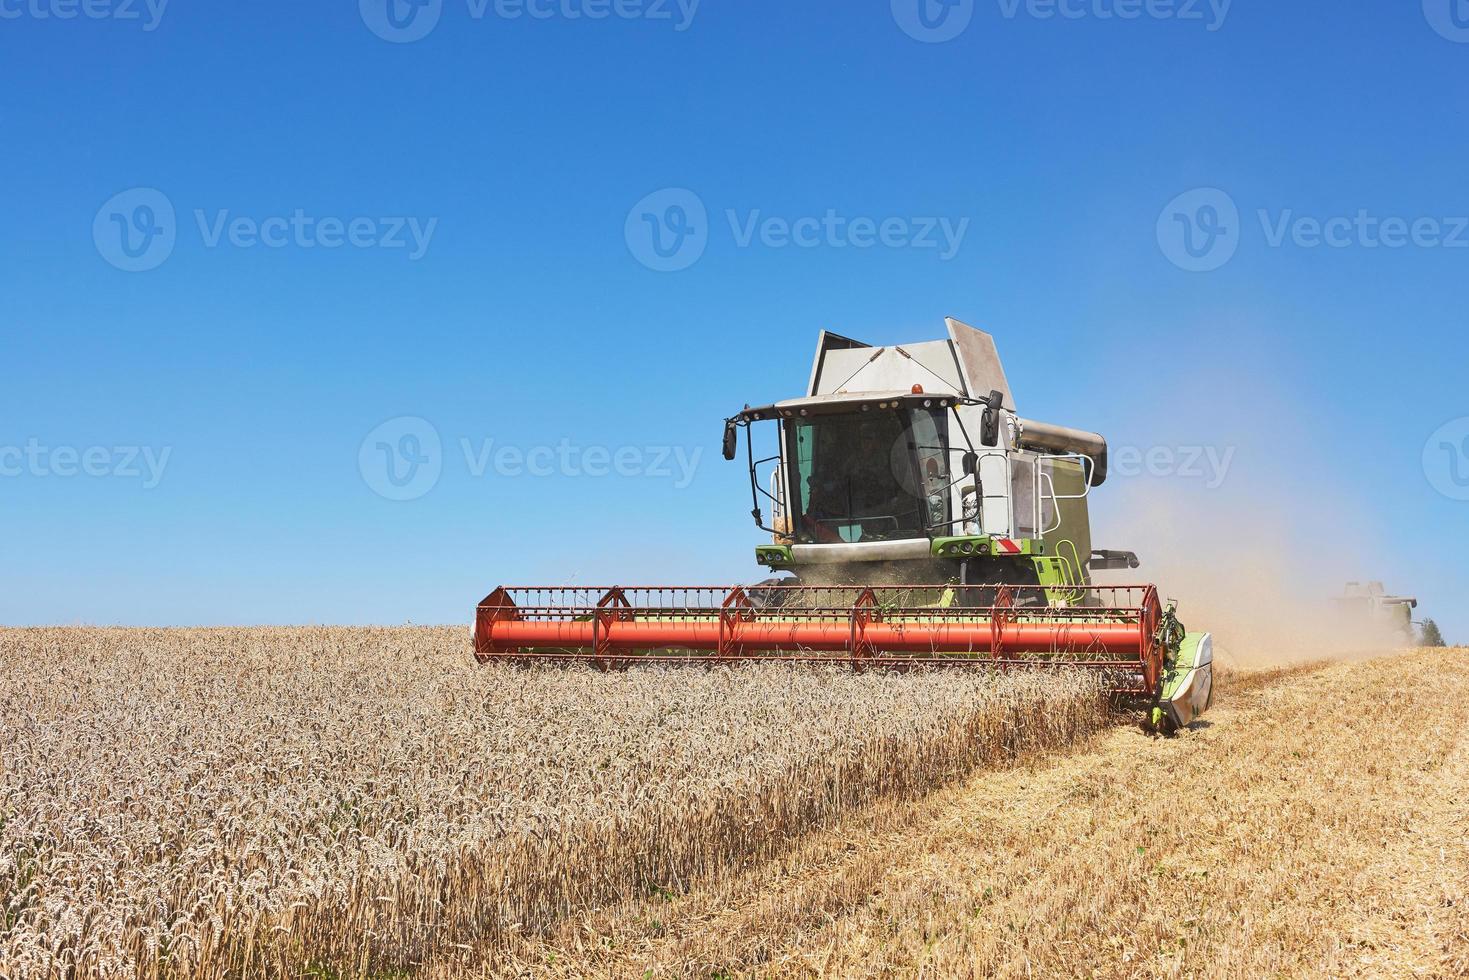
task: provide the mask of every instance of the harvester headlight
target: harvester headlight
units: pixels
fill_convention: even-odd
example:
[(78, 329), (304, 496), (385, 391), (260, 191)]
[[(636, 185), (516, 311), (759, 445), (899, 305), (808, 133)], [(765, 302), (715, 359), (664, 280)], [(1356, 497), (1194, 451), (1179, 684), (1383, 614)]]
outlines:
[(973, 542), (966, 541), (959, 547), (966, 555), (973, 553), (975, 547)]
[(926, 408), (932, 407), (932, 399), (925, 399), (922, 405)]

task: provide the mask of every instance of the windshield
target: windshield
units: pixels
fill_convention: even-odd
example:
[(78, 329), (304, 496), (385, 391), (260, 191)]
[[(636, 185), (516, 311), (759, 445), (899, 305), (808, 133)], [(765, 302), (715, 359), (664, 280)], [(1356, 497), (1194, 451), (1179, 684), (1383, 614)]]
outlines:
[(943, 531), (949, 519), (947, 418), (941, 410), (920, 408), (907, 411), (881, 411), (800, 418), (787, 422), (787, 452), (792, 479), (794, 531), (800, 543), (838, 543), (925, 537), (930, 529)]

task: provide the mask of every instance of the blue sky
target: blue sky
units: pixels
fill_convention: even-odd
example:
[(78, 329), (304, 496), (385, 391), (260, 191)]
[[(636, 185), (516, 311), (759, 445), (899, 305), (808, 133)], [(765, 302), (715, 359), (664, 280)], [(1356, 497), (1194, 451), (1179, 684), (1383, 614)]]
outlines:
[[(1100, 430), (1119, 447), (1234, 450), (1222, 485), (1167, 471), (1109, 483), (1097, 513), (1177, 488), (1270, 563), (1309, 567), (1324, 540), (1350, 540), (1357, 556), (1325, 577), (1380, 576), (1463, 641), (1469, 545), (1469, 313), (1469, 183), (1465, 183), (1469, 3), (1388, 4), (982, 0), (847, 3), (432, 0), (423, 9), (377, 0), (232, 5), (98, 0), (0, 0), (3, 174), (0, 430), (0, 621), (15, 623), (459, 622), (490, 587), (506, 582), (727, 582), (757, 577), (743, 471), (718, 459), (719, 420), (746, 403), (800, 394), (820, 327), (883, 343), (935, 338), (951, 314), (996, 334), (1024, 415)], [(373, 461), (378, 442), (431, 459), (429, 486), (393, 487)]]

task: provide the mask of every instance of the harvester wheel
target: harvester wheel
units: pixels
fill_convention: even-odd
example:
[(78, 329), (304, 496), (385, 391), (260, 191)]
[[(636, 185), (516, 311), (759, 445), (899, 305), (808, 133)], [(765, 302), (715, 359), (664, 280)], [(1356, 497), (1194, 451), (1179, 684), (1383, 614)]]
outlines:
[(1170, 737), (1177, 734), (1177, 726), (1169, 712), (1161, 706), (1150, 707), (1139, 724), (1143, 731), (1151, 735)]
[(1166, 669), (1159, 677), (1154, 693), (1149, 702), (1140, 724), (1143, 731), (1149, 734), (1167, 737), (1176, 734), (1177, 727), (1169, 710), (1163, 706), (1163, 691), (1167, 675)]

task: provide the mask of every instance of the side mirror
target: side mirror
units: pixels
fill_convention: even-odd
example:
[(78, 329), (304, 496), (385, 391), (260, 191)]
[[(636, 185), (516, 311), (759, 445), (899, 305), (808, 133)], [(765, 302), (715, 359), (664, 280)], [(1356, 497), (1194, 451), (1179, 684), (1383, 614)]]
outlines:
[(983, 446), (992, 448), (999, 444), (999, 416), (998, 409), (986, 406), (982, 415), (980, 439)]
[(722, 451), (724, 459), (731, 461), (735, 459), (738, 443), (738, 428), (734, 419), (726, 420), (723, 436)]
[(983, 446), (992, 448), (999, 444), (999, 412), (1003, 406), (1004, 396), (1000, 390), (992, 390), (984, 402), (984, 410), (981, 423), (981, 442)]
[(978, 454), (972, 451), (964, 453), (962, 460), (962, 465), (963, 471), (966, 476), (971, 476), (977, 474)]

